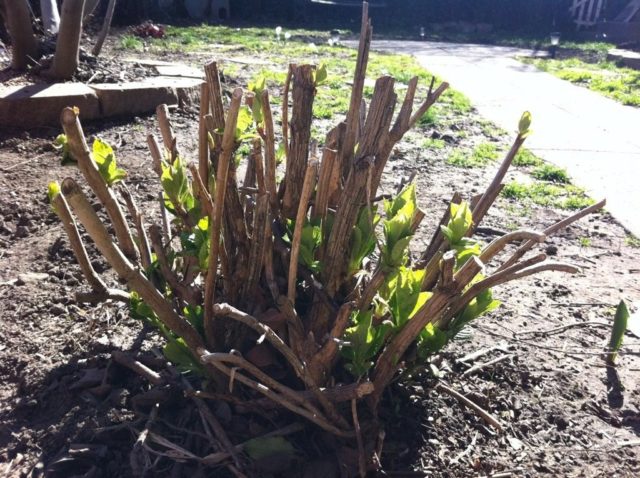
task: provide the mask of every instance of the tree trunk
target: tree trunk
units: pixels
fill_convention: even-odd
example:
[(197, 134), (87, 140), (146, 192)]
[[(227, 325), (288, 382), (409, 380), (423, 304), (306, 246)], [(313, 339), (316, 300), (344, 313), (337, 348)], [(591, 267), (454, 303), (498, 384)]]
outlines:
[(58, 33), (59, 29), (60, 20), (58, 8), (56, 0), (40, 0), (41, 16), (44, 28), (46, 32), (53, 35)]
[(97, 8), (100, 3), (100, 0), (85, 0), (85, 5), (83, 15), (83, 22), (84, 24), (88, 23), (95, 12)]
[(115, 8), (116, 4), (116, 0), (110, 0), (107, 9), (103, 23), (102, 28), (95, 45), (92, 51), (92, 54), (97, 57), (100, 53), (104, 42), (109, 32)]
[(83, 13), (85, 0), (65, 0), (62, 7), (61, 22), (60, 29), (56, 46), (56, 50), (50, 74), (53, 78), (60, 79), (67, 79), (71, 78), (77, 68), (79, 60), (79, 49), (82, 26)]
[(38, 51), (38, 44), (32, 28), (29, 6), (27, 0), (16, 0), (8, 2), (4, 2), (3, 15), (5, 19), (7, 29), (12, 41), (12, 68), (19, 70), (25, 69), (32, 60), (36, 58)]

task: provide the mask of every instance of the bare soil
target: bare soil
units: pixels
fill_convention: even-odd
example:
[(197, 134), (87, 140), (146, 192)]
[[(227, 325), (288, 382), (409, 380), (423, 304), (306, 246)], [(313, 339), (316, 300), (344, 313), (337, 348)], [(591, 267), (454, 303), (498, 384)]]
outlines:
[[(452, 343), (436, 364), (442, 381), (496, 416), (505, 428), (497, 434), (483, 420), (448, 395), (434, 390), (435, 378), (426, 371), (412, 379), (399, 382), (385, 398), (383, 417), (386, 433), (381, 457), (387, 476), (465, 477), (470, 476), (639, 477), (640, 473), (640, 339), (627, 333), (617, 369), (606, 368), (601, 354), (608, 341), (614, 308), (621, 297), (636, 305), (640, 299), (640, 250), (627, 242), (625, 230), (606, 211), (590, 216), (549, 240), (543, 247), (548, 254), (583, 267), (579, 275), (546, 274), (494, 291), (504, 306), (470, 327), (470, 337)], [(0, 466), (2, 476), (102, 477), (135, 476), (226, 476), (225, 471), (175, 467), (167, 457), (145, 465), (138, 460), (145, 456), (135, 444), (148, 419), (152, 402), (157, 401), (167, 417), (174, 415), (171, 431), (191, 422), (189, 416), (175, 410), (179, 399), (169, 391), (150, 398), (150, 386), (131, 372), (109, 361), (112, 350), (132, 351), (153, 365), (156, 337), (128, 315), (126, 306), (110, 304), (94, 306), (74, 302), (74, 291), (85, 287), (62, 228), (45, 198), (48, 181), (80, 174), (73, 168), (60, 166), (60, 157), (49, 145), (59, 132), (56, 128), (27, 133), (18, 131), (3, 132), (0, 141)], [(445, 164), (443, 152), (422, 150), (417, 140), (434, 134), (434, 127), (423, 127), (400, 146), (389, 163), (384, 188), (392, 193), (400, 180), (416, 172), (421, 205), (427, 216), (414, 242), (413, 251), (420, 251), (430, 236), (454, 190), (475, 194), (485, 188), (495, 169), (459, 169)], [(158, 186), (145, 145), (146, 133), (157, 130), (152, 118), (136, 118), (123, 121), (84, 125), (87, 136), (99, 135), (117, 148), (118, 164), (129, 171), (128, 183), (145, 209), (155, 208)], [(297, 447), (295, 466), (260, 465), (255, 476), (341, 476), (331, 463), (319, 455), (321, 434), (309, 429), (288, 438)], [(519, 226), (542, 229), (569, 214), (565, 211), (524, 206), (501, 199), (484, 224), (503, 231)], [(182, 150), (195, 159), (198, 115), (188, 109), (173, 115)], [(218, 404), (215, 410), (233, 440), (246, 427), (262, 426)], [(501, 348), (466, 364), (459, 361), (468, 353), (497, 345)], [(505, 356), (501, 361), (464, 376), (469, 366)], [(483, 135), (470, 121), (465, 140), (469, 142)], [(94, 254), (97, 270), (107, 266)], [(496, 231), (488, 231), (488, 242)]]

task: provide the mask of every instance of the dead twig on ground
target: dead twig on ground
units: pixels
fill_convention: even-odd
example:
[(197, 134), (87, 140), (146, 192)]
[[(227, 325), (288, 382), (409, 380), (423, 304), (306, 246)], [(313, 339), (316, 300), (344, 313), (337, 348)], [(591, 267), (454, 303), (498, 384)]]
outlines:
[(488, 424), (500, 432), (502, 432), (503, 428), (499, 421), (486, 411), (463, 395), (445, 385), (439, 382), (436, 385), (435, 389), (441, 391), (454, 398), (475, 412)]

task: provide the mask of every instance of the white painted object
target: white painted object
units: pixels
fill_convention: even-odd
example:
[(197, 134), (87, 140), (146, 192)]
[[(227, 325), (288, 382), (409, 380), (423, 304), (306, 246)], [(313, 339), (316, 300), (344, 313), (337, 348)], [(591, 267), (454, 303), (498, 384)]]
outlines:
[(605, 0), (573, 0), (572, 6), (569, 9), (573, 19), (578, 28), (595, 25), (600, 19), (605, 2)]
[(40, 5), (43, 25), (46, 32), (53, 35), (58, 33), (60, 21), (59, 13), (56, 0), (40, 0)]

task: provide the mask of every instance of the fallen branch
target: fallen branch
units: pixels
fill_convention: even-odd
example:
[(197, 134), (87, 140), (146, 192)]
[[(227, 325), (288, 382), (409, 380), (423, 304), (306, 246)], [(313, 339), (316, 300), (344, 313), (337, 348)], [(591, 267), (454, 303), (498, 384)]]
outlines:
[(488, 412), (480, 407), (463, 395), (439, 382), (435, 385), (435, 390), (443, 392), (449, 395), (478, 414), (485, 422), (500, 432), (502, 432), (503, 428), (499, 421)]
[(479, 371), (489, 367), (503, 361), (514, 357), (511, 353), (506, 355), (503, 355), (484, 363), (480, 363), (473, 366), (464, 372), (463, 372), (462, 376), (468, 376)]
[(125, 352), (116, 350), (111, 353), (111, 358), (117, 363), (133, 371), (144, 378), (151, 383), (155, 385), (160, 385), (164, 383), (164, 380), (161, 375), (135, 359)]

